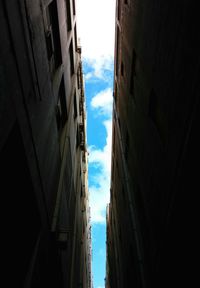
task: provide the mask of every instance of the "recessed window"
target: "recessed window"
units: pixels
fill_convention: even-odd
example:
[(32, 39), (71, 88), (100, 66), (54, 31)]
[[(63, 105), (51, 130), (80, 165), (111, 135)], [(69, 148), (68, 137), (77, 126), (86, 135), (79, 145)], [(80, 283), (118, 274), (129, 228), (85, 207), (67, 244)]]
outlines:
[(74, 120), (77, 116), (77, 105), (76, 92), (74, 94)]
[(48, 60), (50, 61), (53, 55), (53, 49), (54, 51), (53, 44), (52, 34), (50, 30), (49, 29), (46, 33), (46, 40), (47, 52)]
[(74, 73), (74, 60), (73, 51), (74, 53), (73, 48), (73, 39), (72, 39), (69, 47), (70, 61), (70, 71), (72, 76)]
[(115, 104), (117, 104), (118, 90), (117, 82), (115, 82), (115, 86), (114, 93)]
[(77, 73), (77, 84), (79, 90), (81, 87), (81, 66), (79, 65)]
[(73, 15), (77, 14), (76, 13), (76, 11), (75, 0), (73, 0), (72, 4), (73, 2)]
[(78, 46), (77, 43), (77, 32), (76, 25), (75, 23), (74, 31), (75, 45), (75, 50), (77, 51)]
[(61, 51), (60, 38), (59, 26), (58, 21), (57, 6), (56, 1), (52, 1), (46, 8), (46, 31), (45, 36), (46, 34), (46, 39), (47, 53), (51, 72), (55, 72), (54, 71), (57, 67), (61, 65), (62, 61)]
[(71, 12), (70, 0), (65, 0), (66, 2), (66, 8), (67, 16), (66, 14), (67, 18), (67, 29), (69, 32), (72, 28), (72, 25)]
[(64, 80), (62, 77), (61, 83), (59, 88), (58, 97), (56, 108), (56, 118), (58, 131), (62, 131), (61, 130), (64, 126), (66, 122), (67, 118), (67, 109), (66, 96), (64, 84)]
[(79, 135), (80, 143), (80, 148), (83, 152), (85, 149), (85, 136), (84, 127), (84, 123), (79, 123), (79, 129), (80, 137)]
[(80, 143), (80, 135), (78, 125), (76, 127), (76, 148), (78, 148)]
[(84, 106), (83, 108), (83, 103), (82, 99), (80, 99), (79, 106), (79, 114), (80, 116), (83, 115), (83, 110)]
[(118, 5), (117, 10), (117, 16), (118, 20), (120, 20), (121, 14), (121, 0), (118, 0), (117, 5)]
[(124, 76), (124, 65), (122, 61), (121, 64), (121, 76)]

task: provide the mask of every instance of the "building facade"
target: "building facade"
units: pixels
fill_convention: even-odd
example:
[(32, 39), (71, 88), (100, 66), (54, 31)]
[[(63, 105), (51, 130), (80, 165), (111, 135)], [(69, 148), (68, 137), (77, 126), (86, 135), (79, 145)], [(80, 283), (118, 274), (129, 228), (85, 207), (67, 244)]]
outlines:
[(106, 287), (112, 288), (133, 287), (180, 287), (184, 285), (191, 287), (199, 282), (197, 268), (195, 262), (198, 252), (198, 226), (199, 212), (197, 196), (200, 187), (198, 163), (200, 159), (199, 140), (198, 134), (200, 109), (199, 98), (200, 89), (199, 80), (200, 73), (199, 40), (199, 18), (195, 4), (188, 1), (177, 2), (163, 1), (144, 1), (118, 0), (116, 7), (115, 52), (113, 125), (112, 155), (111, 196), (107, 217), (107, 264)]
[(78, 287), (91, 288), (91, 242), (90, 213), (88, 200), (87, 171), (86, 122), (84, 86), (81, 58), (81, 47), (77, 40), (76, 23), (76, 5), (75, 0), (20, 0), (18, 1), (0, 1), (0, 127), (0, 166), (1, 190), (3, 198), (4, 207), (2, 247), (6, 252), (2, 260), (6, 286), (11, 287)]

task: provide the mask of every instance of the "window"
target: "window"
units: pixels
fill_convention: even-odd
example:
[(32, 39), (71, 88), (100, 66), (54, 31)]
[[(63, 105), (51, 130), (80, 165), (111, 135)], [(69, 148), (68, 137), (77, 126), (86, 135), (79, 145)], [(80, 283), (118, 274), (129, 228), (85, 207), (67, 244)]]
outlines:
[(117, 13), (117, 19), (120, 20), (121, 12), (121, 0), (118, 0), (117, 6), (118, 4)]
[(80, 147), (83, 152), (85, 149), (85, 137), (84, 128), (84, 124), (83, 123), (79, 123), (79, 129), (80, 137), (79, 135)]
[(80, 138), (78, 124), (76, 127), (76, 148), (78, 148), (80, 143)]
[(79, 123), (77, 126), (76, 135), (76, 148), (81, 147), (79, 148), (83, 151), (85, 151), (85, 138), (84, 125), (83, 123)]
[(124, 0), (124, 4), (128, 4), (128, 0)]
[(75, 23), (74, 31), (75, 45), (75, 50), (76, 52), (78, 47), (77, 42), (77, 32), (76, 25)]
[(122, 61), (121, 64), (121, 76), (124, 76), (124, 65)]
[(58, 131), (60, 132), (61, 130), (64, 126), (66, 122), (67, 118), (67, 108), (66, 97), (64, 85), (64, 80), (62, 77), (61, 83), (59, 89), (58, 95), (58, 99), (56, 107), (56, 118)]
[[(123, 185), (122, 187), (122, 193), (124, 199), (125, 197), (125, 189)], [(124, 205), (126, 205), (126, 201), (125, 200)]]
[(72, 26), (71, 13), (70, 0), (65, 0), (66, 2), (66, 8), (67, 16), (66, 14), (67, 18), (67, 29), (69, 32), (72, 28)]
[(69, 47), (70, 61), (70, 67), (71, 77), (74, 73), (74, 63), (73, 48), (73, 39), (72, 39)]
[(53, 57), (53, 46), (52, 35), (50, 30), (49, 29), (46, 33), (46, 41), (47, 51), (48, 59), (50, 62), (52, 55)]
[(80, 116), (83, 115), (83, 110), (84, 108), (82, 99), (80, 97), (79, 106), (79, 114)]
[(77, 14), (76, 13), (75, 0), (73, 0), (73, 15)]
[(56, 68), (61, 65), (62, 61), (61, 49), (60, 40), (60, 36), (58, 20), (57, 7), (56, 1), (52, 1), (46, 8), (46, 19), (45, 17), (46, 23), (46, 41), (47, 53), (51, 72), (54, 72)]
[(117, 104), (118, 90), (118, 86), (116, 81), (115, 83), (114, 96), (115, 102), (115, 106)]
[(79, 90), (81, 87), (81, 66), (80, 65), (81, 65), (80, 63), (78, 69), (77, 74), (77, 84)]
[(74, 120), (77, 116), (77, 104), (76, 95), (76, 91), (74, 94)]
[(118, 118), (118, 125), (119, 123), (120, 133), (121, 131), (121, 121), (119, 117)]

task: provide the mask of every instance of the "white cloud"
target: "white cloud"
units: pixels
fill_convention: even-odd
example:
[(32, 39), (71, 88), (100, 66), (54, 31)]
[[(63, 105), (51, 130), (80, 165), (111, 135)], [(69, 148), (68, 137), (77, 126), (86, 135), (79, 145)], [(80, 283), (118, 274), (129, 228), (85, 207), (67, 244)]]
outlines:
[(103, 69), (111, 70), (112, 69), (114, 49), (115, 23), (115, 0), (77, 0), (77, 30), (80, 41), (82, 48), (82, 56), (85, 61), (90, 63), (94, 70), (93, 72), (95, 77), (103, 78)]
[(91, 105), (93, 109), (99, 109), (99, 113), (104, 115), (110, 117), (112, 112), (112, 106), (113, 100), (112, 89), (110, 88), (108, 88), (100, 92), (92, 98)]
[(90, 73), (85, 74), (84, 79), (87, 81), (93, 77), (93, 73), (92, 72), (88, 72)]
[(92, 71), (88, 73), (90, 77), (98, 78), (107, 82), (110, 83), (110, 79), (111, 78), (107, 77), (107, 72), (113, 72), (113, 56), (109, 55), (102, 55), (94, 59), (93, 58), (89, 59), (85, 59), (85, 62), (90, 66), (91, 70)]
[(110, 199), (110, 183), (111, 161), (111, 150), (112, 128), (112, 120), (110, 119), (103, 122), (104, 127), (105, 125), (107, 135), (106, 140), (106, 145), (101, 149), (97, 149), (93, 146), (89, 148), (89, 165), (94, 165), (92, 164), (98, 165), (99, 169), (97, 173), (93, 176), (94, 185), (89, 187), (90, 196), (91, 218), (92, 223), (105, 223), (105, 216), (106, 206)]

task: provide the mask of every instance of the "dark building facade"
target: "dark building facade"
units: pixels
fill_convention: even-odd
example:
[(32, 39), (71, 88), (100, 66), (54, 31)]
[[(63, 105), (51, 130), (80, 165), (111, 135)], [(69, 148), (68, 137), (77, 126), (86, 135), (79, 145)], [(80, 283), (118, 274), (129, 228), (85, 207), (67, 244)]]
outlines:
[(3, 274), (6, 279), (2, 281), (6, 287), (57, 287), (91, 287), (91, 239), (87, 181), (86, 121), (84, 86), (81, 59), (81, 48), (77, 41), (76, 22), (76, 9), (75, 0), (20, 0), (16, 1), (0, 1), (0, 172), (3, 216), (2, 237), (2, 247), (6, 255), (1, 257)]
[(184, 285), (190, 288), (199, 284), (198, 269), (195, 259), (199, 257), (198, 231), (199, 221), (198, 193), (200, 189), (199, 177), (200, 143), (199, 139), (200, 119), (200, 105), (199, 101), (200, 87), (200, 63), (199, 48), (200, 24), (197, 8), (193, 1), (144, 1), (118, 0), (116, 7), (114, 95), (111, 188), (111, 197), (107, 217), (107, 264), (106, 287), (116, 288), (129, 287), (180, 287)]

